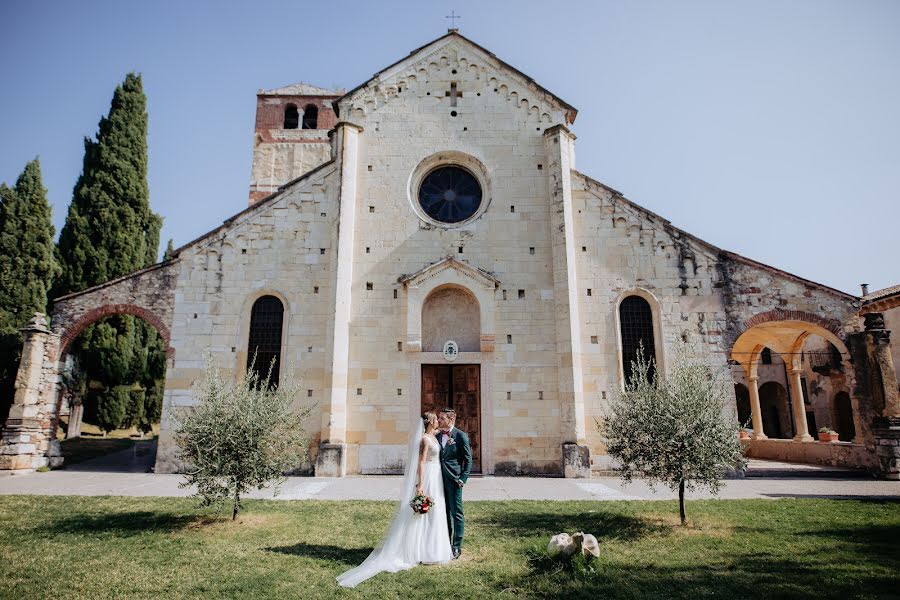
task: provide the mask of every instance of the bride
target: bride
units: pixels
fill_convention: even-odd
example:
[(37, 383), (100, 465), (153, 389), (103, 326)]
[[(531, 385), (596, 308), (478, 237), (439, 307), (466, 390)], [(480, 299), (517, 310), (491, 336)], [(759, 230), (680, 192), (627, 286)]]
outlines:
[[(440, 462), (440, 444), (434, 435), (437, 428), (437, 418), (434, 412), (427, 412), (417, 424), (410, 440), (401, 498), (393, 520), (383, 538), (362, 564), (338, 576), (337, 581), (342, 587), (353, 587), (381, 572), (395, 572), (411, 568), (420, 563), (448, 563), (453, 557), (450, 543)], [(434, 502), (426, 514), (416, 514), (408, 504), (416, 494), (424, 494)]]

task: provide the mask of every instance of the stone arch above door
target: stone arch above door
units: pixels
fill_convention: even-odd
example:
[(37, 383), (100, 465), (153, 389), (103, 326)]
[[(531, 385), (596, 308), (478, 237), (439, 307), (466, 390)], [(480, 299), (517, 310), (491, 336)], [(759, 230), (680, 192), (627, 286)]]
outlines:
[(430, 295), (440, 288), (455, 288), (462, 289), (476, 299), (480, 310), (480, 352), (490, 352), (494, 350), (495, 337), (494, 294), (501, 282), (487, 272), (456, 260), (453, 256), (448, 256), (442, 260), (426, 267), (414, 274), (402, 276), (397, 281), (407, 290), (407, 332), (406, 350), (413, 352), (422, 352), (422, 317), (424, 304)]

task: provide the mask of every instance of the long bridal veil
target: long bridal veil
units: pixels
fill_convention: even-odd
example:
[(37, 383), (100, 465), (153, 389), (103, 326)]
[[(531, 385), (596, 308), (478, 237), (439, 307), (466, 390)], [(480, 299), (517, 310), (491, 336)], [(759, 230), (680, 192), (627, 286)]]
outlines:
[(400, 498), (391, 524), (379, 543), (362, 564), (336, 577), (342, 587), (354, 587), (363, 581), (385, 571), (395, 572), (412, 567), (416, 564), (406, 559), (407, 554), (403, 537), (404, 530), (415, 515), (409, 505), (415, 489), (420, 444), (425, 431), (422, 418), (416, 418), (412, 428), (412, 434), (409, 441), (406, 465)]

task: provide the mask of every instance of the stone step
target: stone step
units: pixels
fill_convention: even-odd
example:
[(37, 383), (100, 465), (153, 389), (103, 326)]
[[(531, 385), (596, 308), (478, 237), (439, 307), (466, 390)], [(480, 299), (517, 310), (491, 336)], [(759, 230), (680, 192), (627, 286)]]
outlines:
[(871, 479), (872, 475), (864, 470), (837, 466), (783, 462), (757, 459), (751, 459), (744, 476), (750, 478), (810, 478)]

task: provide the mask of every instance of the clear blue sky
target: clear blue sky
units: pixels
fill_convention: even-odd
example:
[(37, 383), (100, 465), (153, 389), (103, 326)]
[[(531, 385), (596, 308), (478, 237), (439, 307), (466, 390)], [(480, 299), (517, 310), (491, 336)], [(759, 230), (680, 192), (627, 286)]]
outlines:
[(900, 1), (757, 0), (551, 2), (507, 1), (313, 2), (305, 1), (167, 2), (3, 0), (0, 4), (0, 181), (13, 182), (27, 161), (39, 154), (57, 228), (61, 228), (82, 161), (82, 137), (94, 135), (115, 87), (131, 69), (142, 73), (148, 98), (151, 205), (166, 218), (161, 240), (183, 244), (247, 206), (256, 91), (299, 81), (352, 88), (383, 67), (446, 31), (450, 9), (462, 15), (460, 31), (577, 107), (577, 167), (691, 233), (716, 245), (822, 283), (857, 294), (861, 281), (877, 289), (900, 282), (897, 237), (900, 197)]

